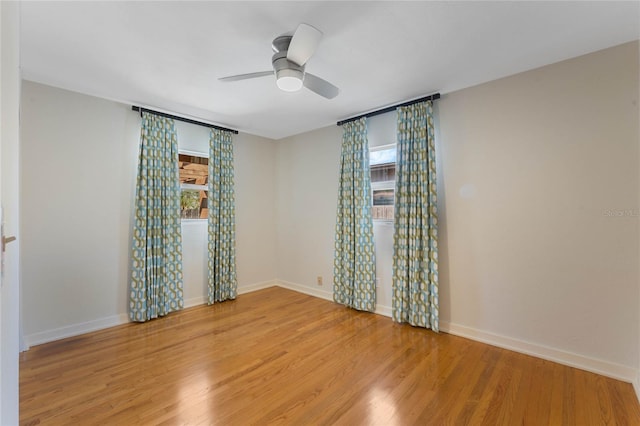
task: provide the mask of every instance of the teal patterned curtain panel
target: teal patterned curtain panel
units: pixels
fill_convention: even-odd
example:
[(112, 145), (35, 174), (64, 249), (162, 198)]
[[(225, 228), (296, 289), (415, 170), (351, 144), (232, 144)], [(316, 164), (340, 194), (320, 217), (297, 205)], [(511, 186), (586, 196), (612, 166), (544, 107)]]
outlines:
[(427, 101), (398, 109), (397, 173), (396, 178), (396, 204), (394, 221), (393, 288), (392, 301), (393, 319), (398, 322), (406, 322), (412, 325), (439, 330), (437, 226), (436, 191), (436, 169), (434, 131), (432, 101)]
[(231, 132), (211, 128), (210, 139), (209, 166), (208, 206), (208, 300), (209, 304), (236, 298), (237, 289), (235, 242), (235, 206), (234, 183), (234, 162), (232, 138)]
[(173, 120), (144, 112), (142, 116), (142, 123), (135, 207), (135, 214), (132, 244), (132, 274), (129, 315), (132, 321), (143, 322), (183, 308), (182, 246), (180, 210), (180, 188), (178, 170), (178, 150), (177, 137)]
[(335, 302), (360, 310), (374, 312), (376, 305), (375, 266), (375, 255), (371, 206), (371, 190), (366, 118), (343, 124), (343, 135), (336, 225), (333, 298)]

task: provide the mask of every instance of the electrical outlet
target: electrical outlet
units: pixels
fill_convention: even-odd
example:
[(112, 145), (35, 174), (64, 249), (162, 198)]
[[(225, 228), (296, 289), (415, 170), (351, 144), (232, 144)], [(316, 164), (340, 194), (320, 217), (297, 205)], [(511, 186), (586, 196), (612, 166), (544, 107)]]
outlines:
[(322, 286), (323, 284), (323, 277), (321, 276), (317, 276), (317, 284), (318, 286)]
[(380, 278), (376, 278), (376, 288), (379, 289), (380, 287)]

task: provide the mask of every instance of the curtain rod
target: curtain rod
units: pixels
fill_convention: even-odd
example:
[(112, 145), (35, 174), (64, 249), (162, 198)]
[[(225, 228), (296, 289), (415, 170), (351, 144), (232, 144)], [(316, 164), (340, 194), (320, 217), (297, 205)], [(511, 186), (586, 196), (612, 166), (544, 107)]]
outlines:
[(136, 106), (132, 106), (133, 111), (147, 112), (156, 115), (176, 120), (185, 122), (210, 128), (214, 128), (220, 130), (232, 132), (234, 134), (239, 134), (238, 130), (231, 129), (204, 122), (194, 120), (161, 112), (152, 110), (145, 108)]
[(392, 111), (400, 107), (412, 105), (420, 102), (429, 101), (435, 100), (441, 97), (440, 93), (435, 93), (435, 94), (405, 102), (394, 105), (370, 112), (353, 117), (342, 120), (335, 123), (339, 126), (342, 126), (343, 124), (357, 120), (364, 117), (370, 117), (382, 114), (388, 112)]

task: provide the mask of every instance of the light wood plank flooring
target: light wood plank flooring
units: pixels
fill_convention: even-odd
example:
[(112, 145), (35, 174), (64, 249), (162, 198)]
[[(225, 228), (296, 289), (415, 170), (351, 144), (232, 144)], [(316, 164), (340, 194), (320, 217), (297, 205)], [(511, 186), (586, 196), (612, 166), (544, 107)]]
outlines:
[(202, 425), (327, 424), (356, 425), (522, 425), (640, 425), (640, 407), (630, 384), (450, 335), (393, 323), (389, 318), (351, 310), (321, 299), (275, 287), (239, 296), (235, 301), (189, 309), (143, 324), (129, 324), (34, 347), (20, 357), (20, 422), (25, 425), (107, 425)]

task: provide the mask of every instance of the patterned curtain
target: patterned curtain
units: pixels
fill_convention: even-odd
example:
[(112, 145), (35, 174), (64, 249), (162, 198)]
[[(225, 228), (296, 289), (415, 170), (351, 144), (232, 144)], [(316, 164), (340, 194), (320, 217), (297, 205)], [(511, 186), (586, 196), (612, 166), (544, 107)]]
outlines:
[(209, 304), (236, 298), (237, 292), (236, 261), (235, 252), (235, 210), (233, 149), (231, 132), (211, 128), (210, 138), (208, 202), (208, 300)]
[(135, 215), (132, 244), (132, 274), (129, 315), (131, 320), (141, 322), (162, 316), (183, 308), (182, 241), (181, 237), (180, 196), (177, 137), (173, 120), (143, 112), (136, 194)]
[(371, 207), (371, 191), (366, 121), (364, 118), (343, 125), (343, 134), (340, 177), (336, 225), (333, 298), (335, 302), (360, 310), (374, 312), (376, 305), (375, 265), (375, 256)]
[(393, 319), (398, 322), (407, 322), (412, 325), (439, 330), (437, 230), (435, 146), (432, 101), (427, 101), (398, 109), (398, 125), (396, 195), (393, 266), (393, 293), (392, 297)]

